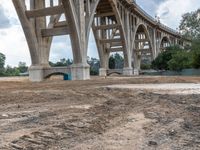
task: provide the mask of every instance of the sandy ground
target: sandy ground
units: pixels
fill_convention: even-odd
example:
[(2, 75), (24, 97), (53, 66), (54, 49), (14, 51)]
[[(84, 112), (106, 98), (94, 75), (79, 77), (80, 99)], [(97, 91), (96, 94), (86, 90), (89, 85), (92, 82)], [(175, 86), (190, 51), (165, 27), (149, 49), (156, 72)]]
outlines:
[(200, 150), (200, 77), (118, 77), (100, 78), (96, 77), (88, 81), (62, 81), (57, 78), (40, 83), (32, 83), (28, 82), (27, 78), (0, 78), (0, 150), (7, 150), (89, 150), (170, 150)]

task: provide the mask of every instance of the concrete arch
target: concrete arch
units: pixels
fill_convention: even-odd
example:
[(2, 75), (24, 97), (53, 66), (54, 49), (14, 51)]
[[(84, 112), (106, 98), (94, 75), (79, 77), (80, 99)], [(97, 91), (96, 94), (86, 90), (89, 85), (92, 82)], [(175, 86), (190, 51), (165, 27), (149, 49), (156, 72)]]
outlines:
[(66, 75), (70, 76), (66, 73), (62, 72), (55, 72), (50, 74), (49, 74), (44, 77), (46, 79), (50, 78), (51, 76), (58, 75), (64, 75), (62, 76)]
[(107, 73), (107, 76), (111, 76), (113, 74), (122, 75), (124, 73), (120, 72), (110, 72), (112, 73)]
[(161, 48), (162, 43), (164, 40), (168, 41), (170, 47), (171, 43), (170, 38), (168, 36), (164, 35), (161, 37), (161, 39), (159, 43), (159, 47), (160, 53), (162, 51), (161, 49), (162, 47)]
[[(123, 26), (122, 19), (121, 20), (119, 9), (117, 8), (117, 4), (115, 0), (107, 0), (107, 1), (110, 5), (112, 8), (113, 13), (116, 20), (116, 24), (120, 25), (119, 26), (119, 32), (121, 40), (125, 42), (123, 42), (123, 48), (124, 64), (124, 68), (128, 68), (131, 67), (131, 60), (129, 60), (129, 56), (128, 48), (126, 40), (125, 30)], [(104, 52), (103, 49), (102, 45), (99, 41), (98, 37), (95, 37), (97, 47), (98, 49), (98, 50), (100, 61), (101, 66), (104, 66), (101, 68), (107, 69), (108, 65), (108, 63), (105, 63), (109, 60), (109, 56), (110, 52)], [(90, 28), (93, 28), (93, 25), (95, 13), (98, 6), (102, 1), (103, 0), (97, 0), (94, 5), (94, 8), (87, 27), (87, 39), (89, 39)], [(94, 29), (92, 30), (95, 32), (94, 30)], [(94, 36), (95, 36), (95, 34), (94, 32)], [(108, 54), (105, 54), (106, 53)]]
[(138, 56), (135, 50), (136, 50), (136, 47), (135, 42), (137, 33), (140, 27), (142, 27), (146, 36), (147, 40), (148, 42), (149, 40), (149, 48), (151, 52), (151, 56), (153, 60), (153, 57), (154, 53), (152, 48), (153, 44), (151, 39), (150, 36), (149, 32), (148, 31), (147, 27), (144, 23), (140, 23), (136, 26), (135, 31), (133, 35), (132, 48), (133, 53), (132, 51), (132, 56), (134, 63), (133, 61), (134, 67), (134, 74), (136, 75), (140, 74), (139, 73), (141, 62), (141, 58), (138, 58)]
[(87, 44), (86, 49), (88, 46), (88, 41), (90, 33), (92, 27), (93, 19), (94, 21), (95, 12), (100, 1), (101, 0), (97, 0), (92, 4), (92, 8), (94, 9), (92, 9), (90, 17), (89, 16), (86, 20), (86, 31), (87, 43), (86, 41)]
[[(150, 36), (149, 32), (148, 31), (147, 27), (144, 23), (140, 23), (136, 26), (135, 31), (133, 35), (133, 39), (132, 48), (135, 49), (135, 40), (137, 32), (139, 27), (142, 26), (146, 35), (147, 35), (147, 37), (150, 43), (151, 48), (153, 44), (151, 39)], [(153, 51), (152, 50), (152, 52), (153, 52)]]
[(72, 45), (73, 52), (74, 64), (84, 63), (84, 58), (82, 50), (84, 49), (84, 43), (81, 43), (80, 27), (79, 22), (77, 17), (78, 17), (77, 13), (76, 12), (73, 0), (62, 0), (63, 7), (65, 8), (65, 14), (67, 21), (68, 19), (70, 23), (69, 24), (70, 30), (74, 32), (72, 33), (70, 33), (71, 47)]
[(126, 41), (124, 43), (123, 56), (124, 54), (124, 67), (126, 68), (128, 68), (132, 65), (128, 63), (132, 62), (130, 61), (128, 55), (129, 55), (127, 42), (126, 42), (127, 40), (125, 34), (126, 36), (125, 29), (123, 27), (122, 18), (121, 20), (119, 9), (117, 7), (116, 1), (114, 0), (112, 0), (112, 5), (114, 13), (115, 11), (115, 16), (117, 20), (117, 21), (120, 25), (120, 32), (122, 41)]

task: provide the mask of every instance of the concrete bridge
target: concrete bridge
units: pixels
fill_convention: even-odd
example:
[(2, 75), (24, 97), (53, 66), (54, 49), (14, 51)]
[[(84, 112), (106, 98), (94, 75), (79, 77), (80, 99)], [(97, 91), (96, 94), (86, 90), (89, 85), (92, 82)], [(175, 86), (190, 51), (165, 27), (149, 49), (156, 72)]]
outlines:
[[(31, 81), (41, 81), (45, 78), (46, 70), (51, 70), (49, 63), (49, 54), (53, 36), (70, 35), (73, 54), (73, 60), (74, 64), (70, 67), (70, 71), (73, 80), (83, 80), (90, 79), (89, 70), (89, 66), (87, 63), (87, 53), (89, 37), (92, 28), (93, 31), (100, 59), (100, 76), (104, 76), (107, 74), (109, 57), (111, 52), (123, 52), (124, 58), (124, 62), (123, 75), (131, 75), (133, 74), (138, 75), (140, 68), (140, 63), (142, 58), (148, 58), (152, 60), (163, 50), (170, 45), (178, 44), (184, 47), (190, 43), (190, 41), (183, 39), (179, 33), (165, 26), (150, 16), (144, 11), (132, 0), (26, 0), (12, 0), (15, 7), (23, 28), (26, 37), (30, 52), (32, 64), (29, 70), (30, 78)], [(53, 68), (52, 68), (52, 72), (59, 71)]]

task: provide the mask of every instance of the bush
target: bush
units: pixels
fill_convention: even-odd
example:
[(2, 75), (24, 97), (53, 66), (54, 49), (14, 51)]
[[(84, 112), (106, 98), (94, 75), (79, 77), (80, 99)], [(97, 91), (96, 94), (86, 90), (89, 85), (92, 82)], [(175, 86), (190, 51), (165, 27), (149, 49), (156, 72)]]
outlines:
[(149, 64), (141, 64), (141, 69), (143, 70), (147, 70), (151, 69), (151, 65)]
[(169, 70), (177, 71), (181, 71), (182, 69), (191, 68), (192, 61), (191, 52), (181, 51), (177, 51), (176, 53), (172, 55), (172, 58), (168, 63)]
[(181, 71), (182, 69), (191, 68), (192, 66), (192, 62), (193, 60), (192, 55), (192, 51), (187, 51), (177, 46), (175, 46), (167, 48), (167, 50), (159, 54), (157, 58), (152, 62), (152, 68), (158, 70), (166, 70)]

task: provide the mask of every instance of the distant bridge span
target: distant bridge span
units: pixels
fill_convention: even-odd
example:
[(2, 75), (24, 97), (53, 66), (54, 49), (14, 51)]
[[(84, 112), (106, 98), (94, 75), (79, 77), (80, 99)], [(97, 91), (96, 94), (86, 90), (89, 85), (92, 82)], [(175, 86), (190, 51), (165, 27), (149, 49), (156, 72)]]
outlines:
[[(123, 52), (124, 58), (124, 64), (123, 75), (132, 75), (133, 71), (137, 75), (140, 69), (140, 63), (143, 56), (152, 60), (163, 50), (170, 45), (178, 44), (184, 47), (186, 45), (190, 44), (190, 41), (183, 39), (179, 33), (163, 25), (149, 15), (144, 11), (132, 0), (12, 0), (15, 7), (23, 28), (26, 37), (30, 52), (32, 64), (29, 70), (30, 78), (31, 81), (41, 81), (45, 78), (44, 74), (46, 68), (52, 69), (49, 66), (49, 54), (53, 36), (70, 35), (73, 54), (73, 60), (74, 64), (70, 67), (73, 80), (84, 80), (90, 78), (89, 71), (89, 67), (87, 63), (87, 53), (89, 37), (91, 29), (93, 30), (100, 59), (100, 75), (104, 77), (107, 73), (109, 56), (111, 52)], [(25, 5), (30, 2), (30, 7)]]

